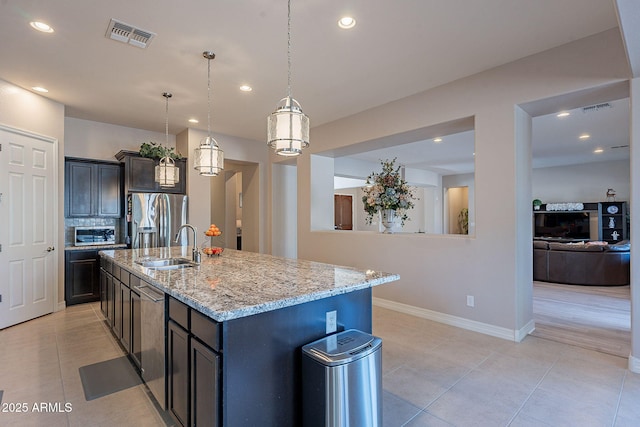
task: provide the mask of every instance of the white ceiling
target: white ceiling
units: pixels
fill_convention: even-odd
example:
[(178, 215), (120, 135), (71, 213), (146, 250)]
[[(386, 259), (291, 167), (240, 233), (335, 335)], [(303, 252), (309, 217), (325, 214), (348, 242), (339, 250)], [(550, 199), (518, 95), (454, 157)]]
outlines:
[[(200, 129), (206, 129), (206, 62), (201, 52), (212, 49), (218, 57), (212, 62), (213, 92), (213, 131), (264, 141), (266, 117), (286, 93), (287, 59), (286, 19), (287, 3), (283, 0), (135, 0), (88, 1), (84, 0), (4, 0), (0, 2), (0, 77), (21, 87), (43, 86), (51, 90), (46, 96), (66, 105), (66, 116), (162, 132), (165, 120), (163, 91), (171, 91), (174, 96), (170, 102), (170, 133), (175, 134), (188, 127), (187, 118), (198, 117)], [(293, 0), (292, 9), (293, 96), (300, 101), (313, 126), (324, 123), (617, 26), (614, 2), (605, 0), (485, 0), (481, 1), (461, 0)], [(104, 38), (111, 17), (158, 35), (145, 50)], [(28, 24), (32, 19), (44, 20), (55, 28), (54, 34), (42, 34), (31, 29)], [(348, 12), (356, 18), (357, 26), (349, 31), (337, 28), (337, 19)], [(255, 88), (251, 93), (241, 93), (237, 87), (246, 82)]]

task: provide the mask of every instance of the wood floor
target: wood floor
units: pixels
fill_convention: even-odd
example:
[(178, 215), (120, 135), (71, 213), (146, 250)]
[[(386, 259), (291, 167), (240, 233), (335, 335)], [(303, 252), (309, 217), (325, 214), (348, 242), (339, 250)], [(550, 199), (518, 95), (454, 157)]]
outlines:
[(556, 341), (623, 357), (629, 357), (631, 343), (630, 320), (630, 286), (612, 287), (580, 286), (538, 282), (533, 282), (533, 309), (536, 328), (532, 335)]

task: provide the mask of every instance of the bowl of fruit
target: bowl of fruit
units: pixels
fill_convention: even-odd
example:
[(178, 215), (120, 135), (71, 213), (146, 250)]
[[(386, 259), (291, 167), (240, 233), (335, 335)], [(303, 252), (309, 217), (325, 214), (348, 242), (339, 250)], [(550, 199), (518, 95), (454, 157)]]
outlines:
[(204, 232), (207, 237), (217, 237), (221, 235), (222, 233), (220, 229), (214, 224), (211, 224), (208, 230)]
[(203, 234), (210, 239), (206, 239), (202, 246), (202, 252), (206, 255), (211, 257), (214, 256), (219, 256), (223, 252), (223, 248), (215, 244), (215, 240), (222, 234), (221, 230), (214, 224), (211, 224), (208, 230)]
[(214, 256), (218, 256), (223, 252), (223, 248), (219, 247), (206, 247), (202, 249), (202, 252), (206, 255), (211, 257)]

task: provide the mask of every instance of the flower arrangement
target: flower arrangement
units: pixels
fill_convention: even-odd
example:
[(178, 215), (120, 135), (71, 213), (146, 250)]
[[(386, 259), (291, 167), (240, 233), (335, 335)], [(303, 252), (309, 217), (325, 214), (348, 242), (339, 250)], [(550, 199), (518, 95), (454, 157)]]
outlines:
[(373, 172), (367, 178), (367, 186), (363, 188), (364, 194), (362, 198), (364, 209), (367, 214), (366, 223), (370, 225), (372, 223), (374, 215), (379, 211), (384, 210), (395, 210), (397, 216), (401, 218), (402, 226), (408, 218), (407, 211), (415, 206), (413, 201), (417, 199), (414, 193), (415, 189), (407, 184), (405, 180), (401, 178), (400, 171), (400, 167), (395, 164), (397, 157), (392, 160), (381, 161), (382, 168), (382, 172)]

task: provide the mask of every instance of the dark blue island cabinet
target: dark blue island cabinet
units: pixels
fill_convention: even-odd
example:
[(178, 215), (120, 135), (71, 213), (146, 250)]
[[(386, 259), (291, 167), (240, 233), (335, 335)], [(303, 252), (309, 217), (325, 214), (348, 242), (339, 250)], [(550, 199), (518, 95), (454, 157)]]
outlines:
[(338, 331), (354, 328), (370, 334), (372, 329), (372, 294), (371, 287), (343, 294), (222, 322), (216, 322), (168, 295), (167, 350), (167, 407), (175, 421), (180, 425), (243, 427), (268, 426), (293, 427), (302, 425), (302, 346), (326, 336), (326, 312), (337, 311)]

